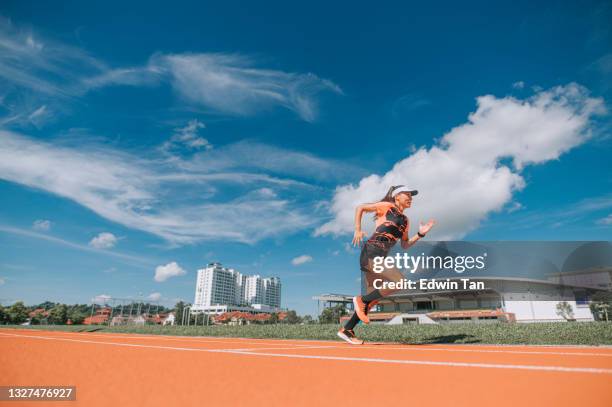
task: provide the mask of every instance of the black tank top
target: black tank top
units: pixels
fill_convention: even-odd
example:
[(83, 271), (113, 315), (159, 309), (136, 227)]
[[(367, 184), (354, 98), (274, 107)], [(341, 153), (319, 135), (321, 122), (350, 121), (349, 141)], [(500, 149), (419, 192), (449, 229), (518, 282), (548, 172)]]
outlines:
[(401, 239), (406, 229), (408, 222), (407, 217), (394, 205), (389, 207), (384, 215), (385, 221), (378, 226), (375, 231), (365, 244), (367, 244), (375, 246), (387, 252), (394, 246), (397, 240)]

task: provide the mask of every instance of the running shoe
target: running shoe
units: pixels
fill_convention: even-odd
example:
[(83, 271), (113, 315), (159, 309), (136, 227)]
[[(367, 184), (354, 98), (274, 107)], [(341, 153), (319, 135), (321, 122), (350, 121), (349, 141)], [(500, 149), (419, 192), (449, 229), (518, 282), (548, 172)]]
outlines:
[(339, 337), (350, 344), (355, 345), (360, 345), (364, 343), (364, 341), (357, 338), (356, 338), (355, 334), (353, 330), (348, 330), (343, 327), (337, 332), (337, 336)]
[(354, 309), (357, 315), (361, 321), (365, 324), (369, 324), (370, 321), (368, 316), (367, 315), (367, 308), (366, 303), (363, 302), (362, 297), (363, 296), (354, 296), (353, 299)]

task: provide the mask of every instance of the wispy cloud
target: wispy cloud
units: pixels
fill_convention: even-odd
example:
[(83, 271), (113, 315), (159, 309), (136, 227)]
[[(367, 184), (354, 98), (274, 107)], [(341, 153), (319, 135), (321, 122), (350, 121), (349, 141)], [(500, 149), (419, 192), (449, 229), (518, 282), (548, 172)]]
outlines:
[(159, 301), (162, 297), (161, 293), (157, 292), (153, 292), (155, 293), (152, 293), (146, 298), (152, 301)]
[(209, 108), (221, 113), (240, 116), (250, 116), (275, 107), (283, 107), (293, 111), (302, 119), (310, 122), (315, 120), (318, 114), (317, 95), (324, 91), (341, 94), (339, 86), (328, 80), (322, 79), (311, 73), (292, 73), (256, 67), (258, 63), (253, 58), (238, 54), (210, 53), (186, 53), (184, 54), (155, 54), (149, 60), (147, 65), (128, 69), (123, 68), (109, 71), (97, 76), (85, 79), (83, 83), (92, 88), (114, 85), (124, 85), (139, 86), (167, 81), (184, 101), (193, 105)]
[(310, 262), (313, 260), (312, 256), (308, 255), (302, 255), (297, 257), (296, 257), (291, 261), (292, 265), (297, 266)]
[(87, 90), (81, 82), (83, 77), (95, 75), (108, 70), (106, 65), (83, 50), (48, 38), (42, 38), (31, 28), (17, 26), (7, 19), (0, 16), (0, 106), (9, 114), (0, 120), (4, 125), (9, 123), (30, 124), (38, 127), (53, 117), (53, 110), (62, 111), (65, 104), (84, 94)]
[(47, 105), (42, 105), (27, 116), (27, 120), (31, 123), (36, 127), (40, 127), (49, 120), (51, 120), (52, 114), (49, 108), (47, 108)]
[(32, 227), (34, 230), (43, 231), (45, 232), (50, 230), (51, 228), (51, 222), (48, 220), (43, 220), (39, 219), (39, 220), (34, 221)]
[(109, 251), (101, 250), (88, 246), (88, 245), (76, 243), (46, 234), (30, 231), (32, 230), (23, 229), (4, 225), (0, 225), (0, 232), (36, 239), (43, 240), (66, 247), (77, 250), (118, 258), (123, 260), (127, 260), (138, 265), (151, 265), (153, 260), (151, 259), (123, 253), (114, 251)]
[(17, 27), (10, 20), (0, 17), (0, 88), (4, 91), (0, 95), (1, 105), (11, 113), (0, 120), (0, 124), (30, 122), (37, 127), (53, 116), (53, 110), (65, 110), (64, 104), (98, 89), (109, 86), (131, 86), (144, 87), (169, 85), (181, 99), (181, 103), (192, 107), (209, 109), (217, 113), (235, 116), (250, 116), (279, 107), (293, 111), (302, 119), (309, 122), (317, 120), (320, 93), (326, 92), (342, 94), (340, 87), (329, 80), (320, 78), (312, 73), (294, 73), (264, 68), (255, 58), (235, 53), (191, 53), (171, 54), (155, 53), (142, 66), (128, 67), (111, 67), (103, 61), (91, 55), (85, 50), (48, 38), (43, 38), (30, 28)]
[(161, 149), (162, 152), (170, 154), (177, 149), (185, 148), (189, 150), (208, 150), (212, 148), (212, 144), (206, 139), (198, 135), (199, 130), (206, 127), (203, 123), (196, 119), (195, 119), (188, 122), (186, 126), (175, 129), (175, 131), (171, 138), (162, 144)]
[(391, 112), (394, 117), (401, 117), (407, 113), (432, 104), (433, 103), (429, 100), (416, 94), (411, 93), (403, 95), (393, 102), (393, 104), (391, 108)]
[(599, 81), (604, 91), (606, 91), (612, 88), (612, 53), (608, 53), (603, 55), (590, 64), (586, 66), (585, 70), (590, 73), (595, 73), (596, 77)]
[(91, 301), (92, 302), (96, 304), (100, 304), (103, 305), (107, 303), (111, 300), (112, 297), (110, 295), (106, 294), (101, 294), (92, 298)]
[(609, 214), (609, 215), (603, 218), (598, 219), (596, 223), (598, 224), (607, 226), (612, 225), (612, 214)]
[[(80, 144), (74, 147), (37, 141), (19, 134), (0, 130), (0, 179), (40, 189), (73, 200), (103, 217), (125, 226), (157, 235), (174, 244), (192, 243), (203, 240), (218, 239), (251, 243), (267, 237), (296, 232), (315, 225), (320, 219), (306, 198), (318, 188), (303, 181), (274, 175), (287, 175), (305, 180), (327, 180), (350, 173), (349, 167), (308, 154), (254, 143), (242, 142), (222, 147), (185, 159), (165, 160), (163, 156), (155, 157), (154, 151), (145, 158), (109, 147)], [(221, 198), (218, 188), (229, 184), (240, 187), (231, 194), (224, 193)], [(226, 222), (228, 208), (240, 215), (241, 222)]]
[[(469, 115), (467, 122), (453, 129), (442, 138), (439, 144), (428, 149), (422, 148), (394, 165), (388, 172), (381, 176), (375, 174), (362, 178), (358, 185), (344, 185), (337, 188), (331, 207), (332, 219), (317, 229), (317, 234), (345, 234), (353, 231), (354, 206), (382, 197), (390, 185), (407, 185), (421, 192), (413, 201), (410, 216), (414, 223), (436, 217), (438, 223), (432, 231), (434, 238), (442, 240), (460, 238), (476, 228), (492, 212), (499, 211), (512, 201), (514, 192), (523, 188), (526, 183), (521, 174), (524, 167), (542, 163), (559, 158), (562, 154), (583, 143), (591, 137), (592, 122), (594, 117), (605, 112), (603, 99), (590, 97), (587, 89), (574, 83), (538, 92), (528, 99), (522, 100), (511, 97), (498, 98), (491, 95), (477, 97), (477, 110)], [(512, 164), (504, 163), (508, 158)]]
[[(587, 217), (602, 211), (612, 208), (612, 194), (606, 194), (598, 197), (590, 197), (558, 208), (553, 210), (548, 209), (544, 211), (537, 210), (529, 211), (523, 211), (503, 220), (488, 223), (488, 227), (493, 227), (515, 229), (530, 229), (543, 226), (556, 227), (572, 223), (581, 222)], [(602, 225), (602, 221), (607, 218), (603, 218), (595, 223)]]
[[(343, 172), (343, 167), (307, 154), (254, 144), (250, 147), (247, 143), (222, 148), (211, 157), (197, 157), (192, 160), (169, 163), (152, 159), (147, 160), (107, 147), (81, 145), (76, 148), (36, 141), (12, 132), (0, 131), (0, 178), (50, 192), (75, 201), (103, 217), (131, 228), (150, 232), (176, 244), (190, 243), (202, 240), (225, 239), (229, 241), (252, 242), (280, 233), (297, 231), (312, 226), (318, 221), (308, 204), (299, 204), (294, 200), (306, 189), (312, 191), (313, 187), (304, 182), (253, 173), (243, 173), (236, 167), (247, 164), (252, 169), (282, 172), (305, 178), (323, 177), (327, 171), (337, 174)], [(218, 182), (239, 184), (244, 189), (239, 194), (220, 202), (214, 201), (215, 186)], [(228, 207), (240, 212), (241, 222), (234, 222), (226, 216)], [(309, 167), (279, 157), (301, 157)], [(232, 170), (237, 172), (205, 173), (216, 169)], [(260, 156), (265, 152), (271, 154), (268, 158)]]
[(280, 174), (298, 178), (336, 181), (363, 174), (363, 169), (333, 160), (320, 158), (310, 153), (286, 149), (247, 140), (244, 140), (214, 149), (205, 154), (194, 156), (192, 160), (177, 164), (186, 169), (206, 168), (221, 171), (238, 167), (252, 170), (263, 171), (274, 174)]

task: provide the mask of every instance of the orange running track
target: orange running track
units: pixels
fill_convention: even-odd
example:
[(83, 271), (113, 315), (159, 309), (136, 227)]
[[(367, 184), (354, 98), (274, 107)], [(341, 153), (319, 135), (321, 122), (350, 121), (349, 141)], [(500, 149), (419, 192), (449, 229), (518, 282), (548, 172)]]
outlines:
[(106, 333), (75, 333), (51, 331), (0, 329), (0, 385), (41, 386), (76, 386), (77, 402), (3, 402), (9, 406), (34, 405), (105, 407), (138, 406), (368, 406), (386, 405), (413, 406), (605, 406), (612, 407), (612, 347), (602, 347), (459, 345), (424, 345), (372, 344), (353, 346), (341, 342), (319, 341), (166, 336)]

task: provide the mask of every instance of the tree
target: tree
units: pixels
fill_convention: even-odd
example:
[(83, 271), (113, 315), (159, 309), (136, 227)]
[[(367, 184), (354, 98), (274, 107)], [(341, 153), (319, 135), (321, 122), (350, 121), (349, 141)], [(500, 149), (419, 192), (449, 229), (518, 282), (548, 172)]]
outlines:
[(0, 324), (4, 324), (8, 322), (8, 315), (5, 308), (1, 305), (0, 306)]
[(600, 301), (590, 303), (590, 309), (596, 321), (609, 321), (610, 319), (611, 306), (609, 302)]
[(608, 292), (598, 292), (592, 296), (591, 301), (589, 305), (595, 320), (600, 321), (610, 321), (612, 318), (612, 293)]
[(67, 306), (64, 304), (58, 304), (52, 308), (49, 312), (49, 321), (55, 324), (65, 324), (67, 320)]
[(71, 320), (73, 324), (82, 324), (85, 318), (90, 315), (85, 311), (84, 313), (81, 309), (80, 306), (77, 305), (72, 307), (68, 310), (67, 316), (68, 317), (66, 318)]
[(277, 324), (279, 321), (279, 317), (278, 313), (271, 313), (269, 318), (268, 323), (273, 324)]
[(58, 302), (58, 304), (48, 301), (46, 301), (42, 303), (33, 307), (34, 309), (38, 309), (41, 308), (45, 310), (49, 310), (53, 308), (55, 306), (59, 304)]
[(306, 324), (312, 324), (314, 321), (312, 316), (310, 315), (304, 315), (306, 316), (302, 317), (302, 322)]
[(286, 319), (287, 323), (292, 324), (297, 324), (301, 322), (301, 319), (294, 310), (289, 310), (287, 313)]
[(30, 317), (30, 324), (33, 325), (40, 325), (44, 323), (47, 323), (47, 317), (46, 317), (41, 313), (37, 313)]
[(182, 318), (183, 320), (183, 312), (185, 308), (185, 305), (183, 301), (179, 301), (175, 306), (175, 324), (178, 325), (182, 325), (183, 323)]
[(22, 301), (18, 301), (11, 306), (8, 310), (8, 317), (10, 323), (15, 324), (20, 324), (28, 320), (28, 314), (27, 309)]
[(333, 307), (327, 308), (324, 309), (319, 318), (319, 322), (323, 324), (328, 323), (339, 323), (340, 317), (345, 315), (348, 313), (344, 305), (345, 304), (340, 304)]
[(572, 306), (567, 302), (565, 301), (561, 301), (563, 302), (559, 302), (556, 306), (557, 314), (558, 315), (569, 321), (573, 321), (574, 319), (574, 315)]

